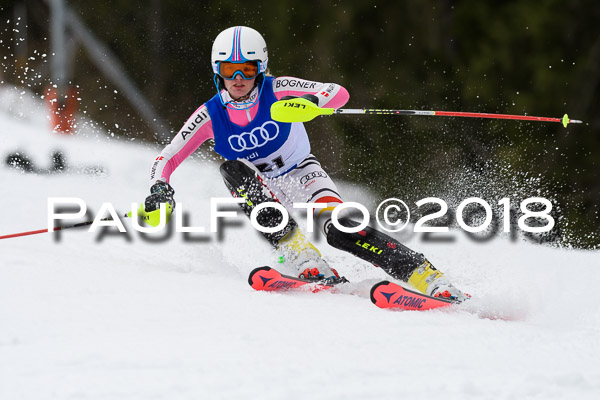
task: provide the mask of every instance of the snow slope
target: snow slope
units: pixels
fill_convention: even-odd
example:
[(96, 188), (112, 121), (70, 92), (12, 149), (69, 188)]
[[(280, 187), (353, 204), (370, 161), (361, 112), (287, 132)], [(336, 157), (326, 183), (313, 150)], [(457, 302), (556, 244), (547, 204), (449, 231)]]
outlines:
[[(598, 252), (568, 251), (498, 238), (481, 245), (469, 240), (459, 231), (453, 243), (431, 243), (412, 236), (406, 244), (428, 255), (429, 259), (475, 298), (466, 310), (415, 312), (389, 312), (374, 307), (367, 298), (369, 285), (385, 276), (382, 271), (320, 242), (316, 244), (340, 272), (357, 284), (358, 295), (319, 293), (260, 293), (248, 287), (247, 275), (254, 267), (273, 263), (274, 254), (241, 216), (239, 226), (226, 227), (222, 238), (209, 234), (160, 234), (142, 237), (125, 218), (123, 222), (129, 233), (98, 234), (79, 229), (0, 240), (0, 399), (364, 399), (419, 398), (470, 399), (490, 398), (593, 399), (600, 397), (600, 310), (597, 299), (600, 259)], [(78, 137), (63, 137), (49, 133), (43, 105), (7, 87), (0, 92), (0, 183), (0, 235), (46, 228), (48, 197), (80, 197), (94, 213), (104, 201), (111, 203), (123, 214), (133, 201), (143, 201), (146, 195), (148, 169), (159, 148), (111, 137), (86, 126)], [(198, 156), (182, 165), (172, 179), (178, 203), (189, 215), (189, 225), (208, 227), (210, 197), (228, 197), (215, 162)], [(51, 151), (62, 150), (71, 169), (61, 174), (26, 174), (6, 166), (3, 159), (9, 152), (22, 151), (41, 167), (49, 166)], [(368, 192), (348, 185), (340, 185), (346, 200), (362, 201)], [(479, 314), (501, 316), (497, 319), (481, 318)]]

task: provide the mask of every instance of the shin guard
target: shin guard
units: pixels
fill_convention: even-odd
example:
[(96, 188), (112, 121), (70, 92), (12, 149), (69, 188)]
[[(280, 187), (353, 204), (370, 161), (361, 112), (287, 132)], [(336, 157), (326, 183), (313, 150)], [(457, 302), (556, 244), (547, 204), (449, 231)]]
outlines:
[[(220, 170), (226, 185), (230, 191), (233, 197), (243, 198), (246, 202), (239, 204), (248, 217), (254, 208), (261, 203), (270, 202), (279, 202), (262, 181), (257, 172), (240, 160), (229, 160), (221, 165)], [(264, 208), (257, 214), (257, 222), (264, 227), (274, 227), (279, 225), (283, 219), (281, 212), (273, 208)], [(281, 231), (270, 233), (262, 233), (273, 246), (277, 247), (279, 241), (295, 228), (297, 224), (290, 216), (288, 224)]]
[[(381, 268), (392, 277), (407, 282), (410, 277), (415, 270), (426, 261), (423, 255), (412, 250), (385, 234), (370, 227), (367, 227), (360, 231), (355, 233), (346, 233), (339, 230), (335, 226), (331, 225), (327, 234), (327, 240), (330, 245), (339, 249), (350, 253)], [(358, 223), (345, 218), (339, 220), (341, 225), (348, 228), (358, 226)]]

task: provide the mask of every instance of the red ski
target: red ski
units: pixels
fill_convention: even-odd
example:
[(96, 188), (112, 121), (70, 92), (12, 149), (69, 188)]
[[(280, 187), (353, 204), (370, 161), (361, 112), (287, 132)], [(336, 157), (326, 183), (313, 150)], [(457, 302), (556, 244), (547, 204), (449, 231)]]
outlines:
[(281, 291), (302, 288), (314, 292), (326, 289), (331, 289), (332, 286), (325, 284), (290, 276), (284, 275), (274, 269), (266, 266), (254, 269), (249, 275), (248, 282), (253, 289), (260, 291)]
[[(374, 285), (370, 292), (371, 301), (377, 306), (385, 309), (408, 310), (414, 310), (421, 311), (443, 307), (447, 307), (456, 303), (446, 299), (428, 296), (421, 293), (406, 289), (399, 285), (386, 281), (381, 281)], [(249, 275), (248, 282), (253, 289), (260, 291), (272, 291), (305, 290), (311, 292), (318, 292), (322, 290), (331, 290), (334, 286), (326, 284), (282, 274), (276, 270), (267, 266), (254, 269)]]
[(380, 308), (388, 309), (409, 310), (415, 310), (420, 311), (450, 306), (457, 303), (445, 299), (428, 296), (421, 293), (406, 289), (399, 285), (388, 281), (383, 281), (376, 284), (372, 287), (370, 296), (373, 303)]

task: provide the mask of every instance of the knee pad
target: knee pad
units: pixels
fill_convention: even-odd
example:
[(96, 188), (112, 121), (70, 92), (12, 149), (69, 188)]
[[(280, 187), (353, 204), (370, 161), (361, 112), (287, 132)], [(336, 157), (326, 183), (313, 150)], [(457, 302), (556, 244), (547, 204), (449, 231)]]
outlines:
[[(327, 240), (330, 245), (339, 249), (350, 253), (381, 268), (391, 276), (406, 282), (415, 269), (424, 262), (425, 258), (424, 256), (408, 248), (389, 236), (370, 227), (366, 227), (362, 230), (354, 233), (349, 233), (343, 232), (331, 224), (327, 233)], [(360, 224), (347, 218), (340, 218), (339, 223), (343, 226), (349, 228), (355, 227)]]
[[(223, 177), (225, 183), (233, 197), (242, 198), (246, 201), (239, 204), (248, 217), (257, 205), (267, 202), (279, 202), (273, 194), (263, 182), (257, 171), (250, 166), (240, 160), (229, 160), (222, 164), (220, 168), (220, 172)], [(269, 207), (263, 209), (258, 213), (256, 218), (258, 223), (262, 226), (267, 227), (274, 227), (279, 225), (283, 219), (281, 212), (273, 208)], [(297, 226), (297, 223), (290, 217), (287, 225), (281, 231), (270, 233), (262, 233), (272, 245), (276, 247), (279, 241)]]

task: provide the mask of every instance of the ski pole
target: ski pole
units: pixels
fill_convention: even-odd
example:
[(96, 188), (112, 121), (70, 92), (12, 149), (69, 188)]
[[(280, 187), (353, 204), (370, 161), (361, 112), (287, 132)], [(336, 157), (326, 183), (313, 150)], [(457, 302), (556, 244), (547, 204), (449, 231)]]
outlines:
[(281, 100), (274, 103), (271, 107), (271, 115), (274, 120), (281, 122), (307, 122), (321, 115), (346, 114), (372, 114), (376, 115), (437, 116), (459, 117), (482, 118), (532, 121), (555, 122), (561, 122), (565, 128), (570, 123), (582, 123), (581, 120), (569, 119), (567, 113), (561, 118), (538, 117), (534, 116), (491, 113), (461, 112), (439, 111), (409, 110), (379, 109), (345, 109), (321, 108), (307, 99), (301, 98), (295, 98), (287, 100)]
[[(31, 235), (49, 232), (53, 232), (68, 229), (86, 226), (93, 224), (95, 221), (85, 221), (77, 224), (66, 226), (59, 226), (52, 229), (43, 229), (0, 236), (0, 240), (11, 238)], [(140, 204), (140, 208), (136, 211), (135, 216), (139, 217), (148, 224), (155, 227), (160, 224), (161, 215), (161, 211), (160, 209), (148, 212), (146, 212), (143, 204)], [(165, 224), (169, 221), (173, 208), (171, 204), (165, 202), (165, 214), (166, 220)], [(130, 211), (124, 215), (124, 218), (131, 218), (134, 214)], [(98, 220), (101, 221), (112, 221), (115, 219), (109, 217)], [(161, 210), (163, 207), (161, 204)]]
[[(50, 232), (60, 231), (61, 230), (74, 228), (81, 227), (93, 224), (94, 221), (86, 221), (72, 225), (66, 226), (59, 226), (52, 229), (45, 229), (23, 232), (1, 236), (0, 235), (0, 240), (3, 239), (25, 236)], [(112, 218), (108, 217), (109, 218), (104, 218), (99, 221), (112, 221)]]

